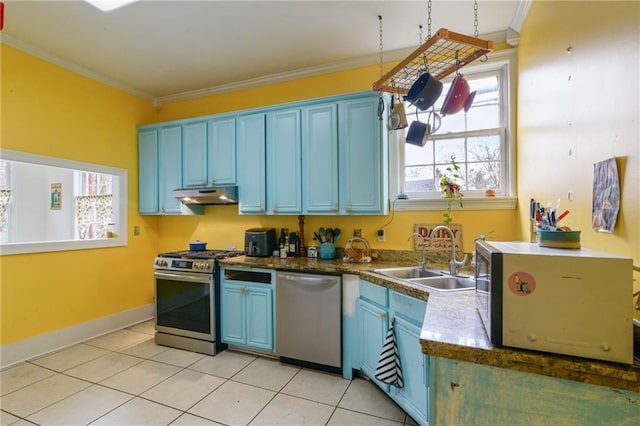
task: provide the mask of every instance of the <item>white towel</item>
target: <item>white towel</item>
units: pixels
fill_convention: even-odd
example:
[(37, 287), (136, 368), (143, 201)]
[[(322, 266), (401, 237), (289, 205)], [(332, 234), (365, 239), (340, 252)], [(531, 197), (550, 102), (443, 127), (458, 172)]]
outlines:
[(403, 387), (403, 381), (401, 367), (397, 347), (393, 323), (392, 323), (387, 333), (376, 369), (375, 377), (382, 382), (401, 388)]

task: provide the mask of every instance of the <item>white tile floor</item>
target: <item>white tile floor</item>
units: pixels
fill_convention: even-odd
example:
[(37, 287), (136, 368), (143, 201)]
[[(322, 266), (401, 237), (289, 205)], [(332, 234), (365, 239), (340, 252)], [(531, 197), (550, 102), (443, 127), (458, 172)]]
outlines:
[(126, 426), (149, 425), (220, 425), (416, 425), (410, 417), (372, 383), (359, 377), (350, 382), (337, 375), (282, 364), (275, 360), (227, 350), (213, 357), (156, 345), (153, 340), (153, 322), (146, 322), (6, 369), (1, 372), (0, 425), (111, 425)]

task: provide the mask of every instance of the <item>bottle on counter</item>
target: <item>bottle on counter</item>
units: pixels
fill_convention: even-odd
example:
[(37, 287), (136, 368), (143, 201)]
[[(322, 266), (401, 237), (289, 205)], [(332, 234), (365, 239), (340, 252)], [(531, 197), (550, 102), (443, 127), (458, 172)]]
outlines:
[(280, 249), (284, 249), (287, 248), (287, 229), (285, 228), (281, 228), (281, 232), (279, 240), (279, 247)]
[(299, 241), (296, 233), (292, 231), (289, 235), (288, 256), (292, 257), (296, 257), (298, 254), (298, 247)]

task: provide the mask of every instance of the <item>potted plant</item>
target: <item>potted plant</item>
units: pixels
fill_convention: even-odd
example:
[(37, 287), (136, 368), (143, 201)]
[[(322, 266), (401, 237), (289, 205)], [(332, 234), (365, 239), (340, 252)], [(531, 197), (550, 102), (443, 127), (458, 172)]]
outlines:
[(453, 203), (458, 203), (461, 208), (463, 207), (461, 187), (457, 182), (460, 177), (460, 165), (455, 160), (455, 155), (451, 155), (451, 164), (446, 167), (445, 172), (440, 179), (439, 184), (442, 197), (447, 199), (447, 209), (443, 215), (445, 224), (449, 225), (452, 221), (451, 211)]

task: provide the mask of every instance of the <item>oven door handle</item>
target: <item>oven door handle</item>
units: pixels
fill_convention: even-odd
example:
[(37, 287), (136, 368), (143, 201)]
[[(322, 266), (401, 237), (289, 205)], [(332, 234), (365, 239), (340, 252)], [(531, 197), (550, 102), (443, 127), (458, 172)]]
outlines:
[(154, 275), (157, 278), (173, 280), (194, 282), (201, 283), (208, 283), (210, 280), (210, 276), (205, 274), (198, 274), (198, 276), (191, 274), (184, 274), (165, 272), (155, 272)]

